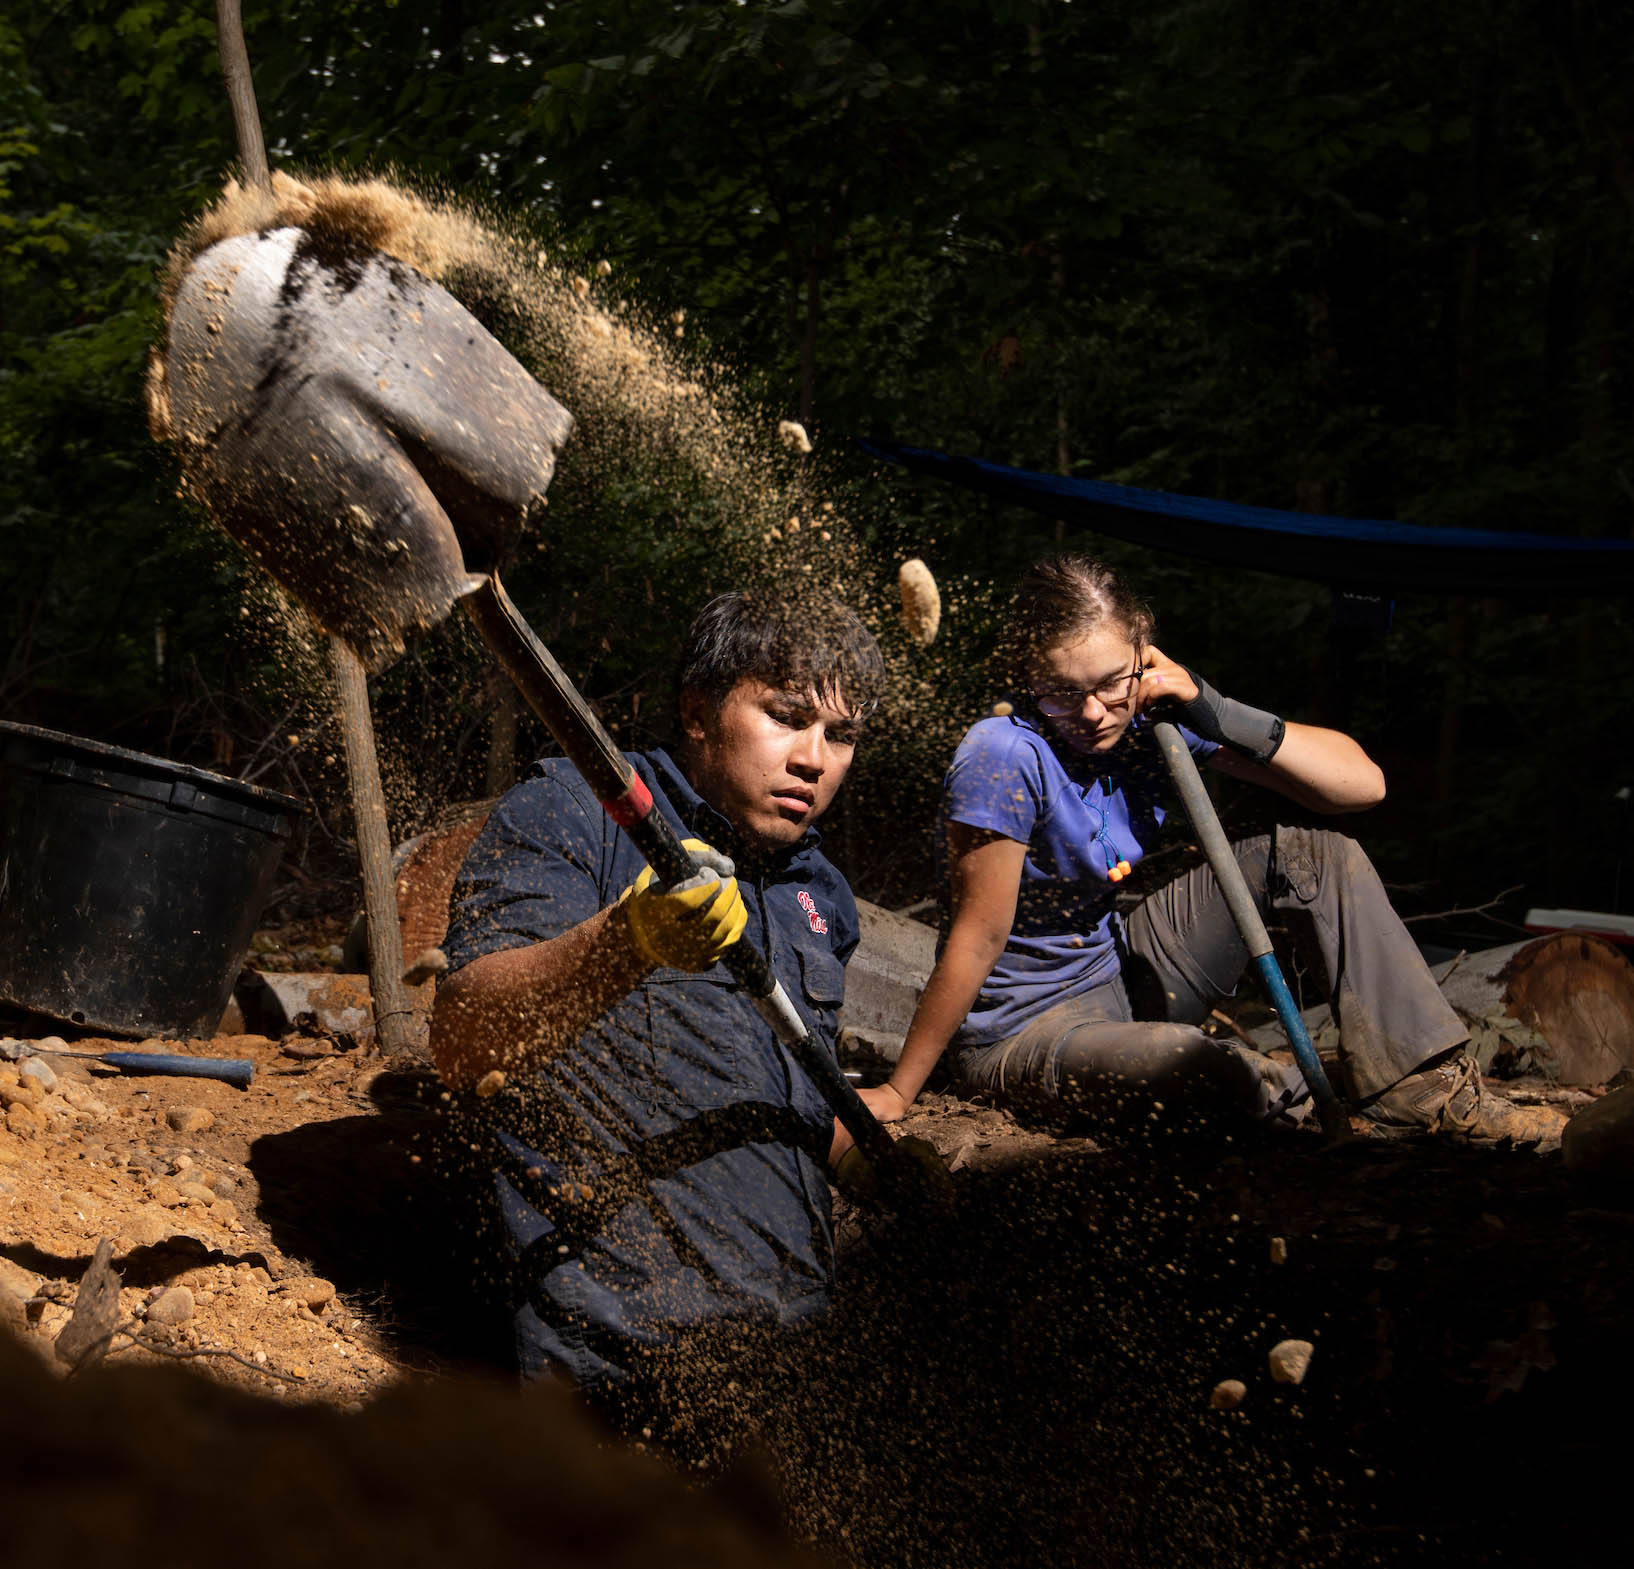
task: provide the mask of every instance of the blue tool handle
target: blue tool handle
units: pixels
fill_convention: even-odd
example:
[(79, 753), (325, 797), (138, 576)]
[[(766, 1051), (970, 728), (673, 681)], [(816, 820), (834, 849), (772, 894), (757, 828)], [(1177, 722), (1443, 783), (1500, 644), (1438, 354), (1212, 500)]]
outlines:
[(1329, 1082), (1272, 949), (1271, 940), (1186, 743), (1170, 721), (1158, 721), (1153, 727), (1156, 740), (1224, 898), (1291, 1045), (1296, 1060), (1315, 1101), (1324, 1132), (1329, 1141), (1337, 1144), (1352, 1137), (1347, 1114)]
[(229, 1059), (137, 1052), (111, 1052), (99, 1054), (100, 1060), (109, 1065), (130, 1072), (199, 1077), (228, 1082), (240, 1088), (248, 1088), (253, 1079), (254, 1063), (249, 1059)]
[(1298, 1008), (1274, 954), (1267, 953), (1253, 957), (1256, 969), (1288, 1038), (1297, 1063), (1313, 1095), (1324, 1132), (1333, 1141), (1343, 1141), (1351, 1136), (1348, 1116), (1331, 1087)]

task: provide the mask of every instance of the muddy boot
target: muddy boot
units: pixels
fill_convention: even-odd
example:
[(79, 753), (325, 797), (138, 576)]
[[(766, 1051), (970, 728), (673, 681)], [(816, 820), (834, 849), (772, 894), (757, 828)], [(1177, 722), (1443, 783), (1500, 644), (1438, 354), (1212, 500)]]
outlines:
[(1359, 1108), (1359, 1114), (1385, 1130), (1447, 1132), (1481, 1140), (1509, 1139), (1551, 1148), (1558, 1144), (1567, 1116), (1553, 1107), (1518, 1106), (1486, 1090), (1476, 1061), (1461, 1051), (1428, 1068), (1412, 1073)]

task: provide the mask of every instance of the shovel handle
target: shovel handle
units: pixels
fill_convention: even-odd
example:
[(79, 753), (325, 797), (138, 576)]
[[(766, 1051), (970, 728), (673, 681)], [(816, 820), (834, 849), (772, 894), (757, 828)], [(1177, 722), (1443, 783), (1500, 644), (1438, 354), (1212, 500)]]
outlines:
[(1153, 727), (1157, 743), (1243, 941), (1289, 1039), (1296, 1061), (1314, 1097), (1325, 1136), (1331, 1144), (1351, 1138), (1348, 1118), (1325, 1073), (1272, 949), (1272, 942), (1190, 752), (1174, 724), (1159, 720)]
[[(654, 811), (650, 792), (576, 688), (506, 594), (497, 574), (490, 574), (484, 584), (460, 601), (503, 668), (593, 790), (614, 822), (626, 831), (663, 883), (672, 884), (689, 877), (696, 867), (672, 826)], [(832, 1057), (821, 1047), (759, 949), (741, 940), (728, 949), (722, 962), (746, 989), (755, 1006), (803, 1068), (842, 1125), (870, 1158), (888, 1165), (897, 1158), (894, 1144)]]
[(254, 1062), (250, 1059), (228, 1059), (139, 1052), (111, 1052), (97, 1054), (97, 1060), (126, 1072), (195, 1077), (224, 1081), (241, 1088), (248, 1088), (254, 1077)]

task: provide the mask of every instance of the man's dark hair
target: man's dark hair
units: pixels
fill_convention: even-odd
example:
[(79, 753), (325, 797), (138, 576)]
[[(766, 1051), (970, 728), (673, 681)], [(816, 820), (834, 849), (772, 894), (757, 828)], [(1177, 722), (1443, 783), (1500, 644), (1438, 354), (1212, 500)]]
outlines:
[(731, 592), (714, 598), (693, 621), (681, 660), (680, 689), (698, 691), (718, 706), (742, 678), (751, 678), (781, 689), (813, 692), (822, 700), (861, 716), (877, 707), (885, 682), (884, 661), (874, 637), (855, 612), (835, 598), (814, 595), (795, 598), (757, 592)]

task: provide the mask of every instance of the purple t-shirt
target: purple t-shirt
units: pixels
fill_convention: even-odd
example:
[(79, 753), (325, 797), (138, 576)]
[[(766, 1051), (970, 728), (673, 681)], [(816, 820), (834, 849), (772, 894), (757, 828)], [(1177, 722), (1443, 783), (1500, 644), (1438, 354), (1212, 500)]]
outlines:
[[(953, 1042), (957, 1045), (981, 1045), (1010, 1037), (1043, 1011), (1115, 978), (1121, 965), (1111, 923), (1116, 889), (1107, 872), (1121, 860), (1137, 864), (1163, 822), (1168, 776), (1151, 731), (1137, 721), (1112, 751), (1087, 758), (1069, 751), (1021, 716), (980, 720), (963, 738), (945, 778), (937, 844), (943, 938), (949, 925), (950, 899), (946, 868), (946, 824), (951, 821), (994, 832), (1026, 845), (1014, 925), (1001, 955)], [(1181, 733), (1194, 757), (1206, 757), (1218, 748), (1182, 727)]]

